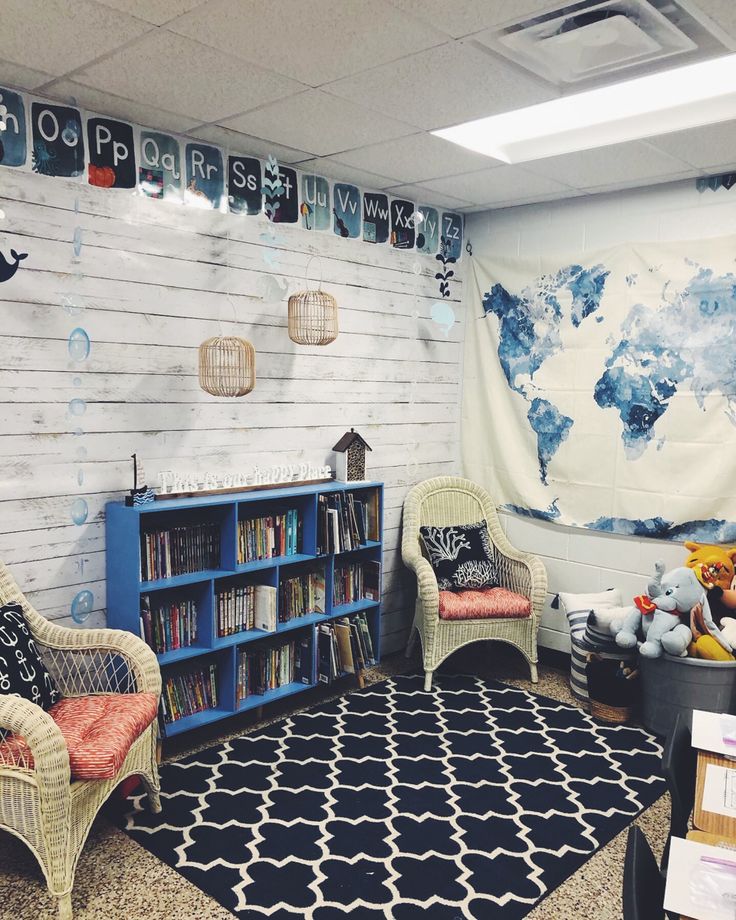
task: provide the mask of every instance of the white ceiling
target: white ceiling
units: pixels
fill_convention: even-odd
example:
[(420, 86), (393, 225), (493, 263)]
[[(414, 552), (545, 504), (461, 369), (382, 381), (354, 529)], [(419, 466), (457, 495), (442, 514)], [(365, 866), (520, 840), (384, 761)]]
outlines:
[[(475, 210), (604, 191), (736, 169), (736, 122), (512, 166), (466, 151), (427, 133), (432, 129), (550, 99), (559, 94), (556, 87), (500, 58), (472, 36), (523, 16), (562, 5), (562, 0), (231, 0), (0, 0), (0, 82), (149, 126), (193, 135), (232, 150), (264, 156), (272, 152), (281, 161), (339, 179), (448, 207)], [(736, 51), (736, 0), (680, 0), (708, 15)]]

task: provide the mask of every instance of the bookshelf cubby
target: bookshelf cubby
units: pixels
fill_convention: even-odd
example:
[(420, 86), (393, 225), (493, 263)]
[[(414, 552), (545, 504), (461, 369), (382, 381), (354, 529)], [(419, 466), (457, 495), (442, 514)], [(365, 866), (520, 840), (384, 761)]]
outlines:
[[(375, 657), (379, 659), (383, 497), (382, 483), (327, 483), (165, 500), (137, 506), (109, 502), (106, 508), (107, 590), (108, 625), (145, 636), (141, 610), (171, 610), (171, 621), (164, 629), (167, 650), (157, 653), (164, 680), (201, 671), (214, 663), (218, 705), (161, 724), (166, 738), (318, 686), (317, 631), (320, 624), (365, 612)], [(238, 669), (241, 653), (293, 642), (307, 646), (311, 673), (260, 694), (238, 698)], [(265, 585), (277, 592), (277, 627), (275, 633), (252, 628), (220, 635), (218, 595), (240, 596), (246, 587)], [(334, 603), (335, 571), (360, 562), (378, 564), (378, 592), (376, 600), (364, 598), (338, 605)], [(283, 622), (281, 615), (282, 593), (288, 581), (317, 573), (319, 587), (324, 584), (324, 611), (312, 610)], [(362, 522), (332, 547), (325, 528), (348, 527), (362, 511)], [(188, 636), (182, 629), (182, 609), (196, 622), (196, 636)], [(271, 547), (267, 552), (250, 552), (244, 562), (243, 539), (249, 533), (252, 547)], [(270, 520), (271, 532), (262, 528), (244, 527), (245, 522)], [(327, 508), (334, 512), (328, 520)]]

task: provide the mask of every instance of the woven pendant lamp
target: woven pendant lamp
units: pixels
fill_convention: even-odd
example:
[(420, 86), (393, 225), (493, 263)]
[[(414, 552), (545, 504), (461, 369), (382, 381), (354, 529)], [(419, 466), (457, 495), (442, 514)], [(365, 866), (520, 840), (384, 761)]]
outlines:
[[(317, 290), (310, 290), (307, 283), (307, 289), (291, 295), (288, 301), (288, 331), (290, 339), (297, 344), (322, 346), (332, 342), (338, 337), (338, 304), (333, 296), (321, 290), (321, 271)], [(315, 256), (311, 256), (307, 263), (306, 270), (308, 276), (309, 267)]]
[(241, 397), (251, 392), (255, 385), (255, 349), (249, 341), (238, 337), (226, 336), (217, 336), (204, 341), (199, 348), (199, 383), (202, 389), (211, 395), (226, 397)]
[(290, 296), (288, 302), (288, 331), (290, 339), (297, 344), (308, 345), (326, 345), (334, 341), (338, 335), (338, 304), (333, 296), (321, 290), (304, 290)]

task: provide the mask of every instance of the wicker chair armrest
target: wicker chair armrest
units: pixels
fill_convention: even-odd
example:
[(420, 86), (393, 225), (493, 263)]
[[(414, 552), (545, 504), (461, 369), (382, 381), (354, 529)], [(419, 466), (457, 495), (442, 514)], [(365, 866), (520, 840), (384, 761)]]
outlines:
[(68, 789), (70, 781), (70, 770), (68, 750), (60, 729), (48, 713), (35, 703), (20, 697), (0, 694), (0, 728), (21, 737), (26, 743), (33, 757), (33, 765), (26, 763), (23, 757), (12, 756), (12, 751), (8, 751), (8, 757), (4, 756), (2, 748), (4, 742), (0, 741), (0, 768), (3, 772), (16, 770), (28, 774), (29, 770), (33, 770), (38, 785), (42, 793)]
[(409, 560), (405, 559), (405, 563), (413, 570), (416, 576), (418, 595), (422, 605), (425, 618), (433, 616), (436, 620), (439, 614), (439, 591), (436, 577), (431, 565), (427, 559), (421, 555), (417, 555)]
[[(77, 686), (63, 688), (65, 695), (84, 695), (88, 693), (113, 692), (149, 692), (159, 695), (161, 691), (161, 678), (159, 665), (155, 654), (141, 638), (127, 631), (111, 629), (75, 629), (59, 626), (45, 620), (40, 626), (33, 625), (34, 638), (39, 645), (49, 650), (49, 657), (60, 665), (63, 660), (66, 667), (60, 670), (69, 671), (68, 663), (77, 655), (86, 657), (87, 661), (85, 668), (73, 669)], [(130, 680), (126, 678), (127, 686), (114, 687), (116, 677), (113, 671), (120, 671), (120, 663), (125, 664), (125, 673), (133, 676), (134, 686), (129, 686)]]
[(523, 553), (514, 549), (511, 553), (499, 552), (497, 559), (499, 563), (499, 575), (502, 586), (507, 588), (530, 599), (533, 617), (539, 618), (543, 607), (547, 588), (547, 574), (543, 563), (536, 555), (529, 553)]

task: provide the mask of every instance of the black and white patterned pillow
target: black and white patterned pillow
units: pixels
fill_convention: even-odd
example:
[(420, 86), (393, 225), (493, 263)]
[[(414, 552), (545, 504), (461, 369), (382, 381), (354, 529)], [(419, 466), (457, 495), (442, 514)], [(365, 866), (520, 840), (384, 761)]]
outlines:
[(500, 584), (494, 559), (493, 548), (485, 520), (472, 524), (441, 527), (433, 526), (420, 526), (420, 532), (429, 560), (436, 575), (439, 589), (455, 591), (464, 590), (476, 590), (488, 587), (496, 587)]
[(21, 606), (17, 604), (11, 604), (0, 607), (0, 694), (15, 695), (28, 699), (47, 710), (55, 703), (61, 699), (61, 695), (41, 658), (28, 626)]

